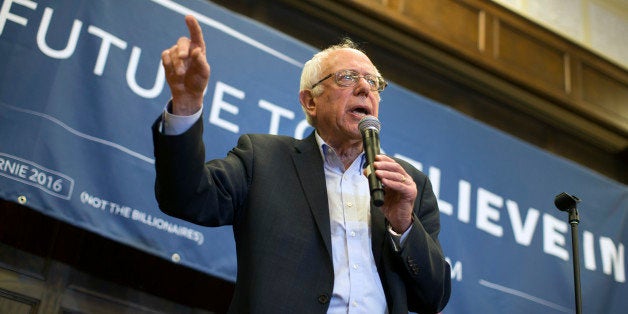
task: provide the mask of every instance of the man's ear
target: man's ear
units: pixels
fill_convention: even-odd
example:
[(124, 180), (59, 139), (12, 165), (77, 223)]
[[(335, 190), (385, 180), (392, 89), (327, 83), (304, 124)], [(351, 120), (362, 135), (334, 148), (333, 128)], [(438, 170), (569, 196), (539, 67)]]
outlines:
[(307, 113), (311, 116), (315, 116), (316, 110), (316, 104), (312, 95), (312, 94), (311, 90), (303, 90), (299, 92), (299, 99), (302, 106)]

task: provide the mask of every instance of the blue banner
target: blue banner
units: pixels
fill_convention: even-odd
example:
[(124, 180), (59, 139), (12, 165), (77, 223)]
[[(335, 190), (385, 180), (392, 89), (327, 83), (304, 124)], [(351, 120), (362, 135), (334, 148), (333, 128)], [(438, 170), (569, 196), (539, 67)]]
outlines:
[[(210, 228), (194, 225), (160, 213), (154, 198), (154, 161), (150, 127), (170, 98), (160, 61), (160, 53), (188, 33), (182, 16), (194, 13), (203, 29), (212, 76), (206, 94), (203, 116), (208, 159), (225, 156), (242, 133), (269, 133), (305, 137), (310, 131), (297, 99), (301, 67), (317, 51), (290, 37), (204, 1), (140, 0), (133, 1), (27, 0), (3, 0), (0, 9), (0, 198), (26, 205), (48, 215), (150, 253), (227, 280), (235, 280), (236, 264), (234, 244), (231, 227)], [(613, 181), (566, 160), (543, 151), (392, 83), (382, 96), (380, 111), (382, 151), (408, 160), (429, 175), (440, 202), (442, 228), (440, 241), (452, 267), (452, 298), (444, 313), (574, 313), (573, 276), (570, 227), (566, 214), (554, 208), (553, 197), (564, 190), (581, 198), (579, 231), (583, 305), (584, 313), (622, 313), (628, 306), (626, 278), (625, 244), (628, 240), (628, 187)]]

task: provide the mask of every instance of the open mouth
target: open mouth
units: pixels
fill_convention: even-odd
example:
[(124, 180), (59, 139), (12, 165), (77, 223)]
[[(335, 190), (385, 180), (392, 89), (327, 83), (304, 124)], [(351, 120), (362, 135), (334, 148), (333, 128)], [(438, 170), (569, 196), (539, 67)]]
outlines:
[(370, 113), (366, 108), (362, 107), (356, 107), (351, 110), (352, 113), (358, 116), (362, 117), (370, 114)]

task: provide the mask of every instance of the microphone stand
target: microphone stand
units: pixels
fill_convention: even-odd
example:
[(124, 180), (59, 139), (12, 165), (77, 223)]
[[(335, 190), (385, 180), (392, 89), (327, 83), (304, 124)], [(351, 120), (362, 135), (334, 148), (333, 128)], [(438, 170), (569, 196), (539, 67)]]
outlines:
[(576, 208), (569, 211), (569, 223), (571, 224), (572, 246), (573, 263), (574, 281), (575, 296), (576, 308), (576, 313), (581, 314), (581, 298), (580, 275), (579, 248), (578, 225), (579, 221), (578, 212)]
[(558, 209), (562, 211), (567, 211), (569, 215), (568, 218), (571, 226), (572, 246), (573, 273), (574, 275), (574, 288), (575, 296), (576, 314), (581, 314), (581, 293), (580, 274), (579, 247), (578, 232), (579, 216), (576, 204), (580, 201), (576, 196), (570, 195), (563, 192), (555, 197), (555, 204)]

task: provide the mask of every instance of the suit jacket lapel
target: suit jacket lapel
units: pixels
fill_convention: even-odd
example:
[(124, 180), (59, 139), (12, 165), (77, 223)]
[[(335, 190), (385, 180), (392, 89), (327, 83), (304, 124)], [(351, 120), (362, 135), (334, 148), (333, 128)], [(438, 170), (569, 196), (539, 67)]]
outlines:
[(378, 269), (381, 269), (381, 261), (382, 253), (384, 245), (384, 241), (386, 237), (386, 224), (385, 217), (381, 210), (375, 206), (371, 205), (370, 209), (371, 217), (371, 235), (373, 256)]
[(305, 139), (297, 142), (293, 155), (293, 159), (300, 182), (321, 236), (325, 245), (331, 262), (332, 255), (331, 250), (331, 241), (330, 220), (326, 184), (322, 158), (313, 132)]

